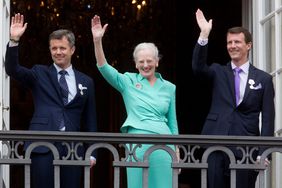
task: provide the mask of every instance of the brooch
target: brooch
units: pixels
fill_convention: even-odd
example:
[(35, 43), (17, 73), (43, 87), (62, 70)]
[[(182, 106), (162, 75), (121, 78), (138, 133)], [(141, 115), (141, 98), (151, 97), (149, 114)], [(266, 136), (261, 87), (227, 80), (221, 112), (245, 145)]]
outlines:
[(255, 85), (255, 81), (253, 79), (249, 79), (248, 83), (250, 84), (250, 89), (257, 90), (262, 88), (262, 86), (260, 82), (257, 86), (253, 86)]
[(143, 86), (139, 83), (136, 83), (135, 87), (138, 89), (141, 89), (142, 87)]
[(84, 90), (88, 89), (86, 88), (88, 87), (84, 87), (82, 84), (78, 84), (78, 87), (80, 91), (80, 94), (83, 95), (84, 94), (83, 91)]

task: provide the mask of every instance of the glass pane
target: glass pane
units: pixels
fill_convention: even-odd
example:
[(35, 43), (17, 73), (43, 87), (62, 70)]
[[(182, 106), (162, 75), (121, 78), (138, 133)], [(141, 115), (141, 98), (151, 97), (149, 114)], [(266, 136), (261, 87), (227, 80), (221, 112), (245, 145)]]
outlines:
[[(278, 49), (278, 53), (280, 53), (280, 59), (277, 59), (278, 62), (277, 63), (278, 66), (277, 69), (282, 68), (282, 45), (280, 45), (280, 49)], [(280, 41), (278, 41), (278, 44), (282, 44), (282, 32), (277, 33), (281, 36), (279, 36)], [(281, 29), (279, 30), (282, 31), (282, 25), (281, 21), (279, 23), (278, 21), (277, 27)], [(279, 20), (281, 20), (282, 20), (282, 13), (280, 10), (278, 17), (279, 15)], [(279, 1), (282, 2), (282, 0)]]
[(264, 7), (264, 15), (267, 15), (271, 12), (275, 10), (275, 0), (265, 0), (263, 1)]
[(274, 17), (271, 18), (271, 19), (267, 21), (264, 25), (264, 37), (265, 51), (264, 66), (267, 72), (269, 72), (269, 73), (275, 70), (275, 30)]

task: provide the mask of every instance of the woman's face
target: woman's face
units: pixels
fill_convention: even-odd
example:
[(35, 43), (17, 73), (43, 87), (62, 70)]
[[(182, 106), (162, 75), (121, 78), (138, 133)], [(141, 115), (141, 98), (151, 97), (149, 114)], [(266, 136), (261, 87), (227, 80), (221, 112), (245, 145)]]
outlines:
[(158, 61), (155, 57), (153, 53), (150, 49), (143, 49), (139, 51), (138, 51), (135, 62), (136, 65), (136, 69), (138, 69), (139, 73), (144, 77), (148, 79), (153, 78), (154, 78), (156, 69), (157, 66), (158, 68)]

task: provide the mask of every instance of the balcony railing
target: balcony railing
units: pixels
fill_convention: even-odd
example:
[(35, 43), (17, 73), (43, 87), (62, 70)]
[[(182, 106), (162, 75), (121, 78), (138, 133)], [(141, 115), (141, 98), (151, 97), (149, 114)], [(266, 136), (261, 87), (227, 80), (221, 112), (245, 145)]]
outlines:
[[(207, 170), (208, 166), (207, 159), (212, 152), (219, 151), (226, 153), (230, 160), (230, 188), (236, 188), (236, 170), (241, 169), (254, 169), (259, 171), (259, 188), (265, 188), (265, 171), (267, 167), (262, 163), (258, 163), (252, 158), (252, 154), (260, 148), (265, 148), (260, 160), (262, 161), (271, 154), (278, 152), (282, 153), (282, 138), (278, 137), (253, 137), (231, 136), (224, 136), (184, 135), (149, 135), (135, 134), (105, 133), (59, 132), (27, 131), (0, 131), (0, 138), (2, 145), (0, 164), (11, 165), (24, 165), (24, 188), (30, 188), (30, 167), (31, 161), (30, 157), (32, 150), (39, 146), (44, 146), (50, 149), (54, 156), (54, 172), (55, 188), (59, 188), (60, 183), (59, 174), (61, 165), (76, 165), (84, 167), (84, 188), (90, 188), (90, 155), (94, 150), (99, 154), (98, 149), (102, 148), (108, 150), (113, 157), (112, 166), (114, 174), (113, 184), (115, 188), (120, 188), (120, 174), (121, 168), (130, 167), (134, 167), (143, 168), (143, 187), (148, 188), (148, 170), (149, 166), (148, 159), (151, 153), (160, 149), (166, 151), (172, 157), (173, 188), (178, 188), (178, 181), (179, 169), (199, 169), (201, 172), (201, 188), (207, 188)], [(153, 144), (146, 152), (143, 159), (138, 160), (135, 157), (135, 149), (143, 144)], [(67, 156), (60, 158), (56, 147), (51, 143), (62, 142), (67, 146), (69, 152)], [(80, 158), (76, 155), (76, 151), (79, 146), (85, 143), (90, 144), (85, 153), (85, 158)], [(166, 145), (179, 145), (181, 155), (179, 163), (175, 151)], [(32, 144), (26, 149), (25, 153), (21, 155), (20, 149), (24, 141), (32, 141)], [(241, 160), (236, 160), (232, 147), (241, 152), (242, 156)], [(195, 154), (200, 151), (201, 155)]]

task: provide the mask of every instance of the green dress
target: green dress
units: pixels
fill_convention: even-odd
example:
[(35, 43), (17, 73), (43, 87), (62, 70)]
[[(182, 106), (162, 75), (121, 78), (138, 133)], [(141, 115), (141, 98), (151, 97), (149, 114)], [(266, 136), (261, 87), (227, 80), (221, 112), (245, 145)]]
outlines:
[[(175, 94), (176, 86), (170, 82), (163, 79), (159, 73), (156, 73), (157, 80), (153, 87), (150, 85), (149, 81), (140, 74), (136, 73), (120, 73), (113, 67), (107, 63), (102, 66), (98, 67), (98, 69), (106, 80), (111, 85), (120, 92), (123, 98), (127, 114), (127, 117), (121, 128), (121, 132), (132, 134), (178, 134), (178, 127), (176, 117)], [(149, 160), (149, 188), (172, 188), (172, 171), (171, 164), (172, 160), (169, 154), (165, 151), (161, 150), (157, 150), (150, 155)], [(142, 188), (142, 168), (127, 168), (127, 180), (128, 188)], [(143, 159), (143, 155), (147, 148), (152, 145), (143, 144), (142, 147), (137, 149), (136, 153), (138, 158), (142, 160)], [(174, 145), (170, 147), (174, 149)]]

